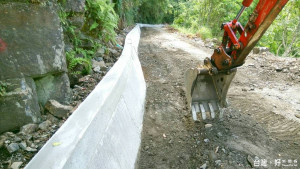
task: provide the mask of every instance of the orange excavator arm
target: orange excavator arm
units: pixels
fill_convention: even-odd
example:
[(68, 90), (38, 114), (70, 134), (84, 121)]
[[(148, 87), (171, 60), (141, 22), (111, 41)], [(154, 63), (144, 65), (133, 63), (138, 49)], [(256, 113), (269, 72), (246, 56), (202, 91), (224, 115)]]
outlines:
[[(248, 22), (245, 27), (242, 26), (238, 21), (238, 20), (245, 8), (250, 6), (253, 0), (244, 0), (242, 8), (235, 19), (230, 22), (222, 24), (222, 29), (224, 29), (224, 34), (223, 38), (222, 45), (215, 50), (211, 58), (212, 64), (219, 70), (227, 70), (236, 67), (240, 66), (244, 63), (245, 59), (260, 39), (288, 1), (289, 0), (260, 0), (252, 14), (250, 16)], [(236, 33), (240, 33), (240, 38), (237, 40)]]
[[(213, 119), (218, 117), (222, 118), (222, 108), (227, 106), (226, 95), (232, 80), (238, 67), (244, 64), (246, 58), (250, 52), (266, 31), (288, 1), (289, 0), (259, 0), (259, 1), (255, 9), (249, 17), (248, 23), (243, 27), (238, 21), (244, 10), (252, 4), (253, 0), (243, 0), (243, 6), (235, 19), (227, 23), (223, 23), (221, 27), (224, 31), (222, 43), (219, 47), (215, 49), (211, 58), (206, 58), (203, 65), (199, 67), (187, 70), (185, 77), (185, 84), (187, 100), (189, 104), (193, 119), (198, 120), (199, 118), (204, 120), (209, 119)], [(237, 33), (240, 33), (240, 38), (237, 38)]]

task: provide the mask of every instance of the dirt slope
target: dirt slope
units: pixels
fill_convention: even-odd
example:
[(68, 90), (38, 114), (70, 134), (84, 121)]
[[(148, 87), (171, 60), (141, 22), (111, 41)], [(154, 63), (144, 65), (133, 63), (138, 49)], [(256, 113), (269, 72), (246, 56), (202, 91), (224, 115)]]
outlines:
[[(239, 69), (228, 94), (229, 108), (225, 110), (224, 120), (217, 120), (198, 123), (193, 122), (186, 103), (184, 88), (184, 72), (189, 67), (193, 67), (200, 63), (203, 58), (211, 56), (212, 50), (204, 47), (202, 41), (189, 39), (181, 36), (164, 28), (143, 28), (139, 51), (139, 55), (147, 84), (147, 98), (141, 149), (137, 168), (145, 169), (152, 168), (198, 168), (202, 167), (211, 168), (250, 168), (256, 155), (260, 160), (267, 160), (267, 168), (281, 168), (283, 164), (290, 164), (295, 165), (300, 159), (300, 120), (294, 116), (300, 112), (300, 75), (299, 71), (300, 61), (292, 58), (279, 58), (269, 55), (249, 56), (245, 65)], [(281, 167), (275, 167), (275, 159), (281, 159)], [(213, 124), (209, 129), (204, 127), (206, 123)], [(300, 168), (300, 163), (290, 168)]]

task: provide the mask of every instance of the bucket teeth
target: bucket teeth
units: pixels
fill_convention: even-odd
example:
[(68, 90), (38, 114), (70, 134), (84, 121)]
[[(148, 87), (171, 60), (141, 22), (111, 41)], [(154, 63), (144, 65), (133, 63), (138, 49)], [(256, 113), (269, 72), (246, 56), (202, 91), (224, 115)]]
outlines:
[(204, 108), (203, 104), (200, 104), (201, 112), (203, 121), (204, 120), (206, 120), (206, 112)]
[(208, 103), (211, 114), (211, 118), (214, 119), (215, 118), (215, 114), (214, 109), (211, 103)]
[(201, 119), (196, 118), (199, 117), (203, 118), (200, 120), (212, 119), (218, 118), (216, 117), (222, 118), (222, 113), (217, 103), (217, 101), (210, 101), (208, 102), (196, 102), (192, 103), (192, 113), (193, 119), (196, 121)]
[(196, 107), (194, 103), (192, 106), (192, 116), (194, 121), (197, 121), (197, 115), (196, 108), (194, 107)]

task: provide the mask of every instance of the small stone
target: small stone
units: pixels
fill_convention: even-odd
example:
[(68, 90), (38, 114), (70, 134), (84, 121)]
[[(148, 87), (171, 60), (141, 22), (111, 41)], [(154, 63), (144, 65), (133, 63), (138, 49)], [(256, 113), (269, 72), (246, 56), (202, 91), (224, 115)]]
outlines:
[(250, 164), (253, 169), (254, 166), (254, 162), (253, 158), (249, 155), (248, 154), (247, 159), (248, 163)]
[(50, 100), (46, 103), (45, 107), (47, 111), (56, 117), (61, 118), (66, 117), (67, 115), (73, 108), (72, 106), (68, 106), (60, 104), (60, 103), (55, 100)]
[(206, 169), (207, 168), (207, 164), (206, 163), (201, 166), (200, 165), (200, 169)]
[[(105, 49), (103, 48), (99, 48), (96, 53), (97, 54), (104, 55), (105, 53)], [(103, 61), (103, 58), (101, 57), (96, 57), (98, 58), (102, 58)], [(97, 60), (100, 61), (102, 60)]]
[(7, 132), (3, 134), (7, 136), (8, 137), (10, 137), (13, 138), (17, 136), (13, 133), (11, 132)]
[(145, 150), (146, 152), (149, 148), (149, 146), (145, 146)]
[(26, 151), (31, 152), (36, 152), (37, 150), (37, 149), (29, 147), (28, 148), (27, 146)]
[(209, 128), (212, 127), (212, 124), (205, 124), (205, 128)]
[(78, 85), (74, 85), (74, 88), (77, 88), (81, 90), (84, 88)]
[[(42, 141), (38, 140), (34, 140), (34, 143), (40, 143)], [(37, 146), (34, 147), (37, 148)]]
[(210, 161), (213, 161), (217, 160), (217, 156), (215, 152), (214, 151), (210, 151), (212, 152), (209, 152), (208, 156), (209, 156)]
[(33, 142), (30, 146), (32, 148), (36, 148), (37, 146), (37, 144), (36, 146)]
[(101, 68), (104, 67), (106, 67), (106, 65), (104, 61), (103, 60), (101, 61), (92, 60), (92, 68), (94, 68), (98, 66)]
[(24, 162), (15, 162), (9, 167), (12, 169), (19, 169), (20, 167), (23, 163)]
[(47, 118), (45, 119), (50, 120), (51, 123), (58, 123), (59, 121), (60, 120), (51, 114), (47, 114)]
[(19, 142), (23, 140), (21, 138), (16, 136), (14, 139), (15, 142)]
[(300, 114), (295, 114), (295, 117), (300, 118)]
[(1, 136), (0, 137), (0, 148), (4, 145), (5, 141), (7, 138), (3, 135)]
[[(95, 60), (99, 62), (102, 61), (103, 61), (103, 57), (96, 57)], [(104, 53), (104, 48), (103, 50), (103, 55)]]
[(17, 143), (12, 143), (7, 146), (7, 150), (11, 153), (15, 152), (15, 151), (19, 150), (19, 147)]
[(88, 82), (90, 79), (90, 75), (86, 75), (88, 76), (85, 76), (79, 79), (78, 82), (83, 83), (84, 82)]
[(110, 52), (111, 53), (115, 56), (119, 55), (118, 54), (118, 51), (114, 50), (116, 49), (109, 48), (108, 49)]
[(216, 38), (213, 38), (212, 41), (213, 43), (218, 44), (221, 42)]
[(204, 139), (204, 142), (207, 143), (209, 142), (209, 139)]
[(51, 121), (47, 120), (39, 124), (39, 128), (42, 130), (47, 131), (48, 130), (50, 125), (51, 125)]
[(97, 67), (93, 68), (93, 71), (97, 73), (101, 73), (101, 69), (100, 66), (95, 66)]
[(27, 141), (32, 139), (33, 136), (31, 135), (26, 135), (25, 138)]
[(19, 142), (19, 147), (24, 150), (26, 150), (27, 145), (26, 142), (21, 142), (20, 144)]
[(283, 69), (282, 73), (283, 72), (284, 73), (288, 73), (290, 71), (287, 69)]
[(223, 136), (221, 132), (218, 132), (217, 135), (218, 139), (219, 138)]
[(215, 163), (217, 166), (221, 165), (222, 160), (221, 162), (221, 160), (216, 160)]
[(265, 47), (257, 47), (253, 48), (253, 54), (256, 54), (265, 53), (269, 51), (269, 48)]
[(21, 127), (20, 132), (21, 133), (26, 134), (24, 135), (30, 134), (36, 131), (38, 127), (37, 124), (30, 123), (30, 124), (25, 125)]

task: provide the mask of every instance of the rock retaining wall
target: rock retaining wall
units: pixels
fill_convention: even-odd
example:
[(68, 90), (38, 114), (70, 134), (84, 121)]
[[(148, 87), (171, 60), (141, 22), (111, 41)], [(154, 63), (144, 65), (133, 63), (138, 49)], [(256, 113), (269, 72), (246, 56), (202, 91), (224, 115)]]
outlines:
[(56, 10), (52, 7), (26, 3), (6, 3), (0, 5), (0, 37), (6, 45), (6, 49), (0, 52), (0, 81), (6, 84), (6, 91), (3, 96), (0, 96), (0, 133), (7, 131), (11, 131), (18, 128), (23, 125), (32, 122), (39, 122), (40, 114), (40, 105), (44, 105), (48, 99), (54, 99), (62, 103), (67, 102), (70, 95), (69, 80), (67, 74), (66, 62), (64, 50), (63, 31)]

